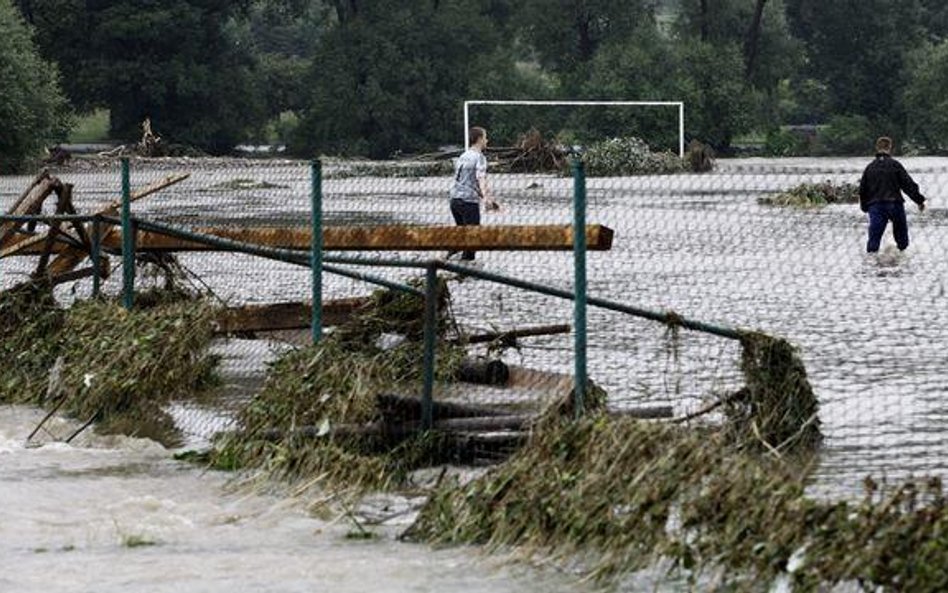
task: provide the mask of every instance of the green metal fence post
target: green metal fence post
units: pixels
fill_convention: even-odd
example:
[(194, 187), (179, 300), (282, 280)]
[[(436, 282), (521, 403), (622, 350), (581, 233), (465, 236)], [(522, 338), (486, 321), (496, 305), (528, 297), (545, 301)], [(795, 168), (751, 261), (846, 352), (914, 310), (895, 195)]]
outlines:
[(315, 159), (311, 164), (311, 239), (312, 317), (311, 324), (312, 340), (314, 344), (320, 341), (322, 334), (322, 280), (323, 264), (322, 209), (322, 178), (321, 161)]
[(422, 430), (430, 430), (433, 425), (433, 392), (435, 353), (437, 326), (437, 267), (434, 263), (427, 265), (426, 274), (424, 343), (422, 409)]
[(573, 158), (574, 187), (574, 213), (573, 230), (574, 252), (574, 373), (574, 410), (577, 418), (581, 417), (584, 411), (585, 397), (587, 386), (587, 290), (586, 257), (587, 246), (585, 229), (586, 225), (586, 190), (584, 166), (580, 157)]
[(131, 216), (130, 184), (129, 175), (129, 158), (121, 158), (122, 174), (122, 199), (121, 216), (123, 245), (122, 249), (123, 259), (123, 302), (126, 309), (131, 309), (134, 301), (134, 282), (135, 276), (134, 231)]
[(93, 269), (93, 278), (92, 295), (95, 299), (100, 295), (101, 283), (100, 267), (101, 263), (101, 221), (97, 215), (93, 220), (92, 225), (91, 250)]

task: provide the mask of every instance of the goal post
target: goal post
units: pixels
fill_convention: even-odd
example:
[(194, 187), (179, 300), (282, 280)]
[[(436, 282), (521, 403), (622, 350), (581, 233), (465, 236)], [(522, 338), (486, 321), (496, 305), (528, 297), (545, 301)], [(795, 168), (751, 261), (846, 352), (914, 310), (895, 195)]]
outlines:
[(466, 100), (463, 105), (464, 128), (462, 145), (467, 149), (469, 140), (468, 133), (470, 126), (470, 107), (478, 105), (529, 106), (628, 106), (653, 107), (676, 107), (678, 112), (679, 136), (679, 156), (684, 159), (685, 153), (684, 106), (683, 101), (567, 101), (545, 100)]

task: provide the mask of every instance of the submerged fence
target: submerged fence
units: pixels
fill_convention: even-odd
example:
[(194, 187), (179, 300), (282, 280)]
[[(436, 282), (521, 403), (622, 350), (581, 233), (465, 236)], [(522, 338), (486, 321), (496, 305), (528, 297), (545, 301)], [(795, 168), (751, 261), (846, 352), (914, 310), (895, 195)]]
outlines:
[[(380, 285), (407, 288), (410, 282), (448, 273), (452, 313), (466, 335), (489, 335), (537, 327), (569, 326), (569, 332), (471, 343), (470, 354), (505, 361), (513, 368), (516, 389), (473, 385), (460, 392), (431, 378), (418, 392), (432, 394), (432, 400), (537, 405), (569, 395), (578, 376), (604, 389), (611, 410), (669, 406), (675, 416), (686, 416), (741, 386), (739, 328), (785, 337), (798, 347), (820, 405), (824, 445), (818, 483), (834, 491), (857, 490), (864, 475), (944, 474), (948, 450), (944, 339), (948, 318), (945, 290), (948, 263), (939, 248), (948, 240), (948, 220), (940, 197), (948, 179), (948, 164), (941, 158), (904, 159), (930, 201), (924, 214), (907, 205), (912, 243), (904, 254), (886, 246), (878, 256), (865, 255), (865, 218), (856, 205), (846, 202), (808, 206), (772, 198), (803, 183), (854, 184), (867, 160), (720, 160), (712, 172), (608, 178), (549, 174), (490, 174), (489, 185), (503, 209), (483, 215), (483, 225), (584, 224), (603, 224), (615, 232), (611, 250), (586, 252), (576, 251), (485, 251), (478, 254), (479, 269), (429, 261), (445, 254), (427, 251), (294, 252), (240, 253), (238, 239), (225, 250), (181, 252), (174, 261), (200, 289), (231, 306), (365, 296)], [(142, 231), (191, 233), (200, 239), (208, 228), (239, 229), (271, 227), (311, 228), (380, 225), (452, 225), (447, 196), (450, 180), (429, 163), (326, 162), (320, 171), (303, 161), (136, 161), (129, 171), (126, 195), (173, 173), (189, 173), (189, 178), (130, 205), (128, 222)], [(233, 338), (219, 342), (228, 390), (250, 396), (258, 389), (278, 342)], [(69, 167), (55, 174), (73, 187), (73, 200), (79, 214), (93, 214), (122, 195), (120, 163)], [(145, 289), (164, 260), (136, 269), (111, 255), (113, 274), (100, 288), (108, 294), (121, 295), (123, 281)], [(28, 278), (36, 258), (0, 258), (0, 289)], [(25, 177), (0, 177), (0, 209), (6, 211), (30, 181)], [(85, 298), (97, 289), (91, 276), (58, 287), (61, 299)], [(181, 414), (184, 424), (213, 423), (192, 409)], [(99, 218), (102, 225), (117, 225), (120, 215)], [(342, 272), (314, 277), (311, 269)], [(314, 197), (322, 205), (312, 217)]]

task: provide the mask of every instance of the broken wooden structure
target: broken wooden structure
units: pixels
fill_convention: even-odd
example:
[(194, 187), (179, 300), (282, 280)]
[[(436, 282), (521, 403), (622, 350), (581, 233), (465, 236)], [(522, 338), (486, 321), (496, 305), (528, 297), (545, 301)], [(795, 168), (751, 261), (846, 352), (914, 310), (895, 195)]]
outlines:
[[(494, 463), (507, 457), (526, 442), (535, 425), (542, 420), (544, 409), (516, 409), (503, 403), (461, 403), (446, 399), (433, 401), (432, 408), (433, 423), (431, 433), (437, 436), (437, 453), (440, 461), (473, 464)], [(381, 448), (390, 449), (421, 431), (422, 402), (418, 397), (384, 393), (376, 396), (377, 419), (363, 424), (325, 424), (318, 426), (299, 426), (290, 432), (274, 429), (265, 430), (256, 437), (270, 441), (279, 441), (286, 438), (303, 439), (374, 439)], [(671, 418), (672, 414), (671, 406), (644, 406), (615, 412), (616, 415), (650, 420)], [(560, 398), (569, 397), (567, 392), (554, 395)]]
[[(121, 227), (116, 220), (122, 203), (117, 199), (90, 215), (80, 216), (72, 202), (72, 187), (43, 171), (30, 184), (6, 215), (13, 218), (40, 215), (48, 198), (56, 196), (55, 213), (75, 218), (48, 221), (47, 230), (37, 230), (36, 223), (19, 218), (0, 223), (0, 258), (19, 256), (39, 257), (38, 264), (31, 277), (56, 284), (92, 276), (107, 278), (111, 270), (109, 256), (121, 255), (124, 243)], [(572, 251), (575, 231), (571, 225), (451, 226), (405, 226), (327, 227), (323, 229), (323, 248), (328, 251), (508, 251)], [(460, 450), (473, 450), (482, 445), (493, 451), (519, 445), (536, 416), (536, 412), (484, 408), (441, 400), (435, 406), (435, 428), (452, 435)], [(227, 308), (217, 318), (217, 333), (255, 337), (255, 334), (309, 329), (312, 318), (312, 303), (292, 302)], [(223, 227), (189, 228), (192, 235), (206, 235), (240, 244), (303, 252), (311, 251), (312, 237), (310, 227)], [(378, 426), (333, 427), (340, 434), (384, 434), (392, 438), (419, 429), (420, 399), (380, 395), (380, 405), (387, 415)], [(136, 255), (227, 250), (198, 241), (139, 228), (133, 241)], [(456, 379), (501, 389), (511, 383), (511, 372), (501, 361), (469, 359), (462, 364)], [(460, 342), (469, 344), (494, 342), (502, 346), (515, 345), (518, 338), (570, 332), (568, 324), (525, 328), (457, 338)], [(371, 305), (371, 299), (358, 297), (322, 302), (322, 323), (327, 326), (339, 325)], [(584, 230), (588, 250), (611, 250), (614, 231), (602, 225), (590, 224)], [(188, 174), (171, 175), (130, 194), (132, 201), (143, 199), (188, 178)], [(98, 269), (80, 265), (98, 260)]]
[[(0, 257), (31, 256), (40, 258), (32, 279), (42, 278), (54, 285), (95, 275), (107, 279), (111, 269), (109, 256), (122, 254), (123, 230), (114, 222), (122, 203), (117, 199), (83, 220), (50, 221), (47, 231), (37, 231), (35, 222), (16, 220), (0, 223)], [(392, 226), (327, 227), (323, 229), (323, 248), (328, 251), (411, 251), (572, 250), (574, 229), (569, 225), (512, 225), (506, 226)], [(219, 320), (220, 333), (250, 333), (308, 328), (312, 314), (311, 303), (278, 303), (264, 306), (252, 305), (226, 311)], [(191, 233), (252, 245), (304, 252), (311, 249), (312, 236), (310, 227), (225, 227), (190, 228)], [(35, 178), (6, 214), (11, 217), (40, 215), (48, 198), (56, 196), (55, 214), (80, 217), (72, 202), (72, 187), (44, 171)], [(224, 250), (218, 246), (156, 232), (139, 230), (135, 234), (135, 254), (170, 254), (187, 251)], [(343, 299), (322, 304), (325, 325), (333, 325), (346, 318), (366, 301), (357, 299)], [(608, 250), (612, 247), (613, 231), (604, 225), (590, 224), (585, 229), (588, 250)], [(189, 174), (178, 174), (166, 177), (132, 193), (130, 201), (137, 201), (187, 179)], [(84, 261), (94, 262), (95, 241), (101, 249), (97, 271), (91, 266), (78, 269)], [(541, 327), (520, 335), (539, 335), (564, 331), (559, 327), (551, 332)], [(503, 339), (514, 340), (517, 336), (510, 334)]]

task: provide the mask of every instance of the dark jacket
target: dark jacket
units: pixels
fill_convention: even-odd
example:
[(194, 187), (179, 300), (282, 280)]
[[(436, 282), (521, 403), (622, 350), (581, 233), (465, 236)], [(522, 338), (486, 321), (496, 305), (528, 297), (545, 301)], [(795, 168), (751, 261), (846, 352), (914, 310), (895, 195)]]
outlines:
[(882, 202), (904, 202), (903, 191), (917, 204), (924, 204), (925, 198), (920, 192), (918, 186), (900, 163), (889, 155), (885, 153), (878, 153), (874, 161), (867, 166), (861, 178), (859, 187), (860, 207), (863, 212), (867, 212), (871, 204)]

